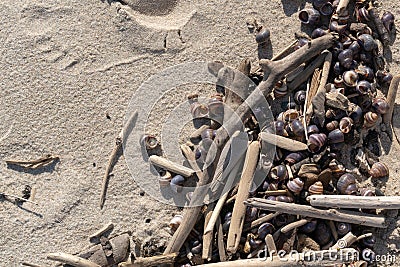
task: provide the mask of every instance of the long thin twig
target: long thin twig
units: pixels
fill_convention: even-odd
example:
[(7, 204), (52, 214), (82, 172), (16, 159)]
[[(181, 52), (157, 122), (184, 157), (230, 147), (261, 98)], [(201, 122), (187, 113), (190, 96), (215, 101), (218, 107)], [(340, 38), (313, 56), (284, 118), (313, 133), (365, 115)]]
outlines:
[(0, 196), (10, 197), (22, 202), (32, 203), (32, 204), (37, 205), (39, 204), (35, 202), (28, 199), (23, 198), (15, 195), (2, 192), (0, 192)]
[(47, 155), (44, 157), (40, 158), (36, 160), (23, 161), (21, 160), (5, 160), (6, 163), (10, 165), (17, 165), (27, 169), (37, 169), (44, 166), (51, 164), (51, 163), (59, 160), (59, 157), (57, 156)]
[(387, 124), (391, 123), (392, 120), (395, 103), (396, 98), (399, 87), (400, 81), (400, 75), (397, 75), (393, 77), (393, 78), (390, 85), (387, 96), (387, 101), (389, 105), (389, 110), (383, 117), (383, 121), (386, 125)]
[(95, 263), (80, 257), (65, 253), (51, 253), (47, 255), (48, 259), (61, 262), (75, 267), (101, 267), (101, 266)]
[(127, 122), (119, 134), (116, 138), (115, 145), (111, 154), (103, 177), (102, 184), (100, 199), (100, 208), (102, 209), (104, 205), (105, 201), (108, 184), (109, 182), (110, 174), (116, 162), (118, 153), (119, 153), (122, 148), (123, 144), (128, 136), (128, 132), (132, 125), (136, 120), (138, 115), (138, 111), (134, 111), (130, 117), (129, 117)]

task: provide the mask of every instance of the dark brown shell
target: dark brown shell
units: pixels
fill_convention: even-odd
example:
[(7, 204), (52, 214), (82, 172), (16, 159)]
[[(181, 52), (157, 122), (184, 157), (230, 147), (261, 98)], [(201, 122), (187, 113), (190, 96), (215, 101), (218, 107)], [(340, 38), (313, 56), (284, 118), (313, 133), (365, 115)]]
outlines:
[(271, 169), (270, 174), (270, 176), (272, 179), (281, 181), (287, 179), (288, 177), (288, 171), (286, 166), (284, 165), (279, 165)]
[(353, 121), (352, 119), (348, 117), (345, 117), (341, 119), (339, 123), (339, 127), (340, 131), (341, 131), (345, 134), (349, 133), (351, 130), (353, 125)]
[(372, 178), (380, 178), (385, 177), (389, 175), (389, 168), (384, 163), (380, 162), (375, 162), (377, 163), (374, 163), (369, 171), (369, 175), (370, 174)]
[(348, 173), (344, 174), (339, 178), (339, 179), (336, 186), (338, 191), (342, 194), (351, 195), (353, 195), (357, 193), (357, 189), (356, 179), (352, 174)]
[(288, 154), (285, 158), (284, 162), (287, 164), (292, 165), (297, 163), (301, 161), (306, 158), (306, 155), (304, 153), (298, 152), (293, 152), (289, 154)]
[(316, 195), (323, 194), (323, 189), (324, 191), (323, 184), (319, 181), (316, 182), (309, 187), (308, 191), (310, 194), (311, 195)]
[(340, 129), (336, 129), (332, 131), (328, 134), (328, 143), (331, 144), (343, 143), (345, 139), (343, 131), (340, 130)]
[(377, 98), (372, 101), (372, 106), (376, 111), (376, 112), (382, 115), (387, 113), (388, 112), (390, 108), (388, 102), (383, 98)]

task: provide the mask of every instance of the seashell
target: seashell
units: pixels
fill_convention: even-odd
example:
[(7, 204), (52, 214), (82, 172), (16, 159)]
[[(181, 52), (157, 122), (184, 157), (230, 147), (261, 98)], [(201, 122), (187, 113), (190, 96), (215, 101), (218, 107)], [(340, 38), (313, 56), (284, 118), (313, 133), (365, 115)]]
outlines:
[(312, 220), (310, 221), (304, 225), (299, 228), (299, 230), (303, 233), (309, 234), (313, 232), (316, 229), (317, 225), (317, 220)]
[(314, 25), (318, 23), (320, 19), (320, 12), (317, 10), (313, 8), (305, 8), (299, 12), (299, 19), (303, 24), (307, 24)]
[(378, 113), (382, 115), (387, 113), (388, 112), (390, 108), (388, 102), (383, 98), (377, 98), (372, 101), (372, 106), (375, 110)]
[(389, 174), (389, 168), (384, 163), (380, 162), (375, 162), (377, 163), (374, 163), (369, 171), (369, 175), (370, 174), (372, 178), (378, 178), (387, 177)]
[[(335, 120), (333, 121), (332, 121), (326, 124), (325, 128), (330, 132), (338, 128), (339, 126), (339, 122)], [(329, 140), (329, 136), (328, 134), (328, 138)]]
[(280, 227), (284, 225), (286, 225), (290, 222), (292, 217), (289, 215), (285, 214), (282, 214), (278, 215), (278, 216), (274, 218), (273, 223), (276, 227)]
[(335, 76), (334, 83), (335, 88), (333, 89), (331, 89), (331, 91), (335, 89), (343, 87), (344, 85), (343, 77), (340, 75), (339, 74), (336, 78)]
[(155, 149), (160, 146), (160, 145), (156, 137), (152, 135), (144, 135), (141, 139), (141, 144), (143, 144), (146, 149), (147, 150), (151, 150)]
[(170, 184), (171, 189), (176, 193), (178, 193), (182, 191), (183, 189), (183, 185), (185, 181), (185, 179), (184, 177), (180, 175), (176, 175), (171, 179)]
[(204, 118), (208, 117), (209, 112), (208, 107), (207, 105), (201, 104), (200, 103), (196, 101), (197, 102), (193, 102), (190, 106), (190, 110), (192, 115), (194, 119), (200, 118)]
[(304, 128), (303, 122), (297, 119), (295, 119), (288, 124), (289, 132), (291, 134), (298, 137), (304, 136), (305, 133)]
[(296, 178), (287, 182), (287, 188), (294, 193), (298, 193), (303, 189), (304, 183), (300, 178)]
[(257, 232), (258, 239), (264, 240), (267, 235), (270, 234), (274, 233), (275, 229), (274, 225), (270, 223), (266, 222), (266, 223), (261, 224), (258, 229)]
[(326, 16), (330, 16), (333, 12), (334, 10), (332, 4), (329, 2), (326, 3), (318, 9), (321, 14), (322, 15)]
[(369, 248), (366, 248), (361, 251), (361, 255), (363, 256), (363, 260), (368, 262), (371, 263), (376, 262), (376, 254), (373, 250)]
[(319, 134), (313, 134), (309, 136), (309, 139), (307, 145), (308, 145), (308, 149), (310, 152), (315, 153), (321, 150), (321, 148), (325, 145), (327, 138), (327, 137), (325, 134), (321, 133)]
[(376, 238), (375, 235), (371, 235), (373, 236), (368, 236), (362, 239), (362, 241), (361, 241), (364, 246), (371, 249), (375, 246), (376, 242)]
[(394, 15), (390, 12), (389, 11), (385, 11), (383, 14), (381, 19), (385, 28), (386, 28), (388, 32), (392, 32), (392, 31), (394, 27), (394, 23), (395, 19)]
[(351, 111), (350, 112), (349, 117), (353, 120), (355, 124), (358, 124), (361, 120), (363, 117), (363, 112), (360, 106), (357, 105), (353, 103), (350, 106)]
[(264, 181), (263, 185), (262, 186), (262, 190), (265, 191), (275, 191), (279, 189), (279, 186), (278, 181), (271, 181), (273, 182)]
[(200, 240), (196, 240), (192, 243), (191, 248), (191, 253), (192, 253), (196, 255), (201, 254), (202, 252), (202, 242), (198, 241)]
[(375, 190), (374, 190), (367, 188), (362, 188), (358, 191), (360, 191), (360, 196), (375, 196), (376, 194), (375, 195)]
[(278, 81), (280, 82), (277, 82), (274, 88), (274, 96), (277, 98), (283, 97), (283, 96), (287, 95), (288, 91), (288, 88), (286, 82), (282, 81)]
[(357, 84), (358, 78), (358, 74), (353, 70), (349, 70), (351, 71), (345, 71), (343, 74), (343, 80), (345, 84), (346, 85), (350, 87), (355, 87)]
[(334, 65), (333, 70), (333, 71), (336, 76), (341, 75), (343, 71), (341, 65), (340, 66), (340, 62), (337, 61)]
[(307, 128), (307, 134), (309, 135), (314, 134), (318, 134), (320, 132), (318, 127), (315, 125), (309, 125)]
[(280, 202), (293, 203), (294, 201), (292, 197), (283, 195), (279, 195), (281, 196), (276, 196), (276, 199), (275, 200)]
[(223, 95), (221, 94), (216, 94), (209, 99), (208, 104), (209, 118), (217, 122), (222, 123), (224, 114), (224, 110)]
[(246, 209), (245, 220), (246, 222), (250, 222), (256, 219), (257, 217), (258, 209), (254, 207), (247, 207)]
[(343, 67), (347, 69), (351, 67), (353, 59), (353, 50), (349, 49), (344, 49), (346, 50), (341, 51), (338, 56), (338, 59), (340, 63)]
[(170, 228), (175, 232), (181, 224), (183, 220), (183, 216), (181, 215), (175, 215), (171, 220), (169, 223)]
[(275, 135), (276, 134), (282, 136), (288, 136), (288, 134), (286, 130), (285, 129), (285, 122), (280, 120), (278, 120), (274, 122)]
[(360, 79), (362, 79), (366, 80), (370, 82), (374, 82), (375, 75), (374, 74), (373, 70), (369, 67), (363, 65), (359, 65), (355, 71), (356, 71), (359, 76)]
[(286, 111), (283, 114), (283, 120), (286, 121), (291, 121), (299, 118), (300, 115), (298, 111), (294, 109), (290, 109)]
[(378, 46), (376, 42), (373, 37), (369, 34), (360, 34), (362, 35), (358, 36), (357, 40), (362, 48), (366, 51), (369, 52), (374, 50), (377, 49)]
[(253, 234), (249, 234), (250, 237), (248, 238), (248, 242), (251, 248), (253, 249), (257, 248), (261, 245), (263, 241), (256, 239), (255, 238)]
[(316, 227), (316, 230), (313, 232), (315, 233), (314, 238), (317, 243), (322, 246), (328, 244), (331, 240), (332, 239), (331, 232), (328, 226), (323, 222), (319, 222)]
[(264, 28), (258, 33), (257, 32), (256, 38), (255, 36), (256, 41), (258, 44), (262, 44), (268, 42), (270, 39), (270, 31), (268, 29)]
[(330, 1), (328, 0), (316, 0), (312, 1), (312, 4), (315, 9), (319, 9), (328, 2)]
[(368, 10), (364, 7), (360, 7), (362, 8), (358, 8), (357, 12), (356, 16), (357, 14), (357, 20), (360, 22), (366, 22), (370, 21), (370, 16)]
[(344, 166), (335, 159), (334, 159), (329, 163), (329, 167), (331, 170), (333, 175), (337, 177), (338, 177), (344, 174), (346, 170)]
[(306, 155), (304, 153), (298, 152), (293, 152), (291, 153), (290, 153), (286, 156), (284, 161), (286, 165), (287, 164), (290, 165), (290, 166), (299, 162), (306, 158)]
[(356, 180), (354, 176), (352, 174), (348, 173), (344, 174), (339, 178), (339, 179), (336, 186), (338, 191), (342, 194), (352, 195), (356, 194), (357, 190)]
[(216, 132), (215, 130), (211, 129), (204, 129), (206, 130), (202, 131), (201, 135), (201, 139), (214, 139)]
[(268, 200), (275, 201), (276, 201), (276, 196), (268, 196), (266, 199)]
[(305, 38), (299, 38), (297, 42), (297, 45), (293, 48), (296, 50), (305, 45), (308, 44), (309, 40)]
[(288, 177), (288, 171), (286, 166), (284, 165), (279, 165), (271, 169), (270, 174), (270, 176), (272, 179), (281, 181), (287, 179)]
[(352, 128), (353, 124), (353, 120), (352, 119), (348, 117), (345, 117), (341, 119), (339, 123), (339, 127), (340, 131), (341, 131), (345, 134), (350, 132)]
[(297, 91), (294, 96), (294, 100), (297, 105), (303, 105), (305, 103), (306, 97), (306, 91), (302, 90), (298, 91)]
[(313, 39), (315, 39), (323, 36), (327, 34), (327, 31), (322, 29), (323, 28), (317, 28), (312, 32), (311, 37)]
[(339, 22), (335, 20), (330, 23), (329, 28), (330, 30), (338, 33), (341, 34), (345, 32), (347, 28), (347, 24), (339, 24)]
[(351, 224), (342, 222), (340, 222), (336, 224), (336, 226), (337, 232), (339, 236), (343, 236), (350, 232), (352, 227), (351, 228)]
[(371, 54), (371, 53), (360, 52), (358, 55), (358, 59), (360, 63), (367, 64), (371, 64), (373, 60), (373, 58)]
[(310, 195), (318, 195), (323, 194), (323, 189), (324, 191), (323, 184), (319, 181), (317, 181), (308, 188), (308, 193), (309, 191)]
[(334, 144), (343, 143), (344, 141), (344, 133), (339, 129), (333, 129), (328, 135), (328, 143), (330, 144)]
[(361, 48), (358, 42), (357, 41), (353, 41), (350, 45), (348, 49), (352, 50), (353, 53), (353, 57), (360, 52)]
[(356, 86), (356, 91), (361, 94), (367, 94), (371, 91), (372, 87), (371, 83), (365, 80), (361, 81), (359, 81)]
[(382, 71), (380, 70), (376, 73), (376, 77), (379, 84), (385, 86), (389, 86), (393, 78), (393, 75), (390, 73), (386, 71)]
[(371, 112), (367, 112), (364, 116), (364, 126), (367, 128), (369, 128), (375, 125), (377, 122), (379, 118), (379, 115), (376, 113), (369, 111)]

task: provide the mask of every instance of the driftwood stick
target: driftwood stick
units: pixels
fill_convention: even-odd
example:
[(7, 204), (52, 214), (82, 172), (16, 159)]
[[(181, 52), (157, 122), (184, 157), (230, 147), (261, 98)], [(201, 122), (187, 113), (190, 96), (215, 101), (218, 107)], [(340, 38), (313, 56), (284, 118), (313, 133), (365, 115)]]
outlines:
[[(218, 130), (214, 139), (217, 149), (215, 156), (212, 162), (205, 162), (210, 163), (207, 169), (203, 174), (203, 183), (198, 183), (198, 187), (209, 183), (214, 175), (216, 164), (220, 157), (224, 147), (230, 135), (241, 128), (242, 124), (252, 109), (260, 105), (271, 92), (276, 83), (285, 75), (299, 66), (311, 58), (319, 54), (324, 50), (328, 49), (333, 46), (335, 39), (334, 35), (328, 34), (314, 40), (310, 41), (309, 45), (302, 47), (286, 57), (278, 61), (260, 60), (260, 65), (264, 72), (265, 76), (265, 80), (260, 83), (257, 90), (253, 91), (247, 98), (246, 101), (239, 106), (237, 112), (240, 119), (233, 117), (226, 121), (223, 126)], [(201, 207), (188, 208), (191, 210), (190, 214), (185, 213), (182, 224), (174, 234), (164, 253), (178, 252), (182, 246), (188, 234), (193, 227), (195, 223)], [(193, 195), (199, 198), (205, 197), (202, 188), (194, 191)]]
[(190, 138), (189, 136), (190, 141), (197, 144), (201, 140), (201, 136), (202, 132), (208, 129), (209, 129), (210, 126), (206, 125), (203, 125), (201, 126), (197, 129), (191, 133)]
[(200, 168), (197, 163), (195, 158), (195, 154), (190, 147), (186, 144), (182, 144), (180, 147), (182, 153), (187, 160), (191, 168), (195, 171), (197, 176), (199, 180), (202, 178), (203, 174), (202, 170)]
[(110, 173), (111, 173), (115, 163), (116, 163), (118, 154), (122, 148), (123, 144), (128, 136), (129, 134), (128, 132), (136, 120), (138, 115), (138, 111), (134, 111), (127, 121), (123, 128), (119, 134), (116, 138), (115, 143), (115, 145), (111, 154), (103, 177), (102, 184), (100, 199), (100, 209), (102, 209), (104, 205), (105, 201), (108, 184), (109, 183)]
[(264, 141), (270, 144), (272, 144), (284, 149), (294, 152), (299, 151), (303, 151), (308, 149), (307, 144), (291, 139), (285, 137), (270, 133), (265, 132), (261, 132), (259, 135), (262, 141)]
[(292, 82), (287, 84), (289, 92), (290, 91), (292, 91), (298, 87), (303, 83), (306, 82), (309, 77), (314, 73), (315, 69), (319, 67), (323, 62), (326, 56), (327, 52), (323, 52), (313, 61), (306, 67), (302, 73), (302, 75), (297, 76)]
[[(212, 231), (208, 232), (204, 232), (203, 236), (202, 255), (202, 259), (210, 261), (212, 257), (213, 245), (213, 241), (214, 233), (215, 232)], [(206, 211), (204, 215), (205, 219), (204, 225), (207, 226), (212, 214), (215, 207), (215, 203), (210, 203), (212, 204), (209, 204)]]
[(40, 158), (36, 160), (22, 161), (24, 160), (5, 160), (6, 163), (12, 165), (17, 165), (27, 169), (37, 169), (43, 166), (48, 165), (55, 161), (59, 161), (59, 157), (57, 156), (47, 155), (44, 157)]
[(176, 261), (175, 260), (178, 255), (178, 253), (173, 253), (166, 255), (162, 255), (150, 257), (142, 257), (136, 258), (134, 262), (132, 263), (128, 263), (124, 262), (119, 264), (118, 267), (144, 267), (159, 266), (163, 264), (172, 264)]
[(269, 256), (272, 256), (277, 255), (277, 251), (278, 253), (276, 246), (273, 236), (270, 234), (268, 234), (265, 238), (265, 242)]
[(153, 155), (149, 157), (149, 162), (157, 166), (165, 169), (174, 173), (179, 174), (185, 177), (189, 177), (193, 175), (195, 172), (193, 169), (189, 168), (177, 163), (171, 161), (162, 157), (155, 155)]
[[(205, 228), (204, 232), (207, 233), (212, 232), (222, 209), (229, 195), (229, 190), (227, 190), (218, 200), (216, 205), (213, 211), (212, 212), (210, 219)], [(236, 176), (240, 170), (241, 163), (240, 165), (239, 162), (229, 174), (228, 179), (229, 180), (233, 180)]]
[(47, 255), (48, 259), (61, 262), (75, 267), (101, 267), (101, 266), (95, 263), (80, 257), (65, 253), (51, 253)]
[(280, 59), (283, 55), (289, 52), (294, 46), (295, 45), (297, 44), (298, 40), (295, 40), (282, 50), (276, 55), (272, 57), (271, 61), (275, 61)]
[(345, 235), (345, 236), (338, 240), (336, 244), (332, 246), (331, 250), (332, 249), (342, 249), (346, 247), (350, 247), (351, 245), (357, 241), (358, 241), (357, 236), (356, 236), (351, 232), (350, 232)]
[(267, 200), (258, 198), (249, 198), (245, 203), (247, 205), (261, 209), (273, 211), (280, 211), (284, 213), (303, 216), (306, 217), (316, 218), (329, 220), (345, 222), (362, 225), (380, 228), (386, 228), (385, 217), (378, 215), (367, 214), (359, 212), (343, 210), (338, 210), (332, 209), (324, 210), (308, 206), (291, 203), (287, 203)]
[(246, 207), (243, 202), (245, 200), (248, 198), (255, 171), (257, 166), (259, 156), (260, 146), (259, 142), (255, 141), (250, 144), (248, 148), (245, 160), (244, 166), (240, 180), (239, 185), (237, 196), (234, 206), (232, 216), (231, 223), (228, 234), (227, 245), (227, 251), (233, 254), (237, 251), (239, 244), (242, 231), (244, 223), (244, 219), (246, 212)]
[(335, 250), (331, 250), (311, 251), (303, 253), (299, 253), (292, 257), (281, 257), (277, 256), (262, 258), (247, 259), (225, 262), (213, 263), (209, 264), (199, 265), (197, 266), (206, 267), (240, 267), (244, 266), (249, 267), (305, 267), (303, 266), (311, 267), (334, 266), (339, 266), (344, 263), (350, 263), (356, 260), (359, 254), (355, 249), (351, 248), (346, 248), (339, 251)]
[(383, 122), (386, 124), (390, 124), (392, 120), (395, 102), (397, 94), (399, 88), (400, 80), (400, 75), (397, 75), (393, 77), (393, 78), (390, 85), (387, 96), (387, 101), (389, 105), (390, 109), (389, 110), (383, 117)]
[(218, 248), (219, 256), (221, 262), (227, 261), (226, 249), (225, 246), (223, 229), (222, 224), (221, 217), (219, 216), (217, 220), (216, 227), (217, 225), (217, 244)]
[(114, 228), (114, 224), (111, 222), (110, 222), (104, 226), (100, 229), (88, 237), (91, 239), (98, 238), (100, 237), (108, 231), (112, 230)]
[(268, 191), (260, 192), (260, 194), (264, 195), (266, 197), (271, 196), (275, 196), (286, 195), (288, 191), (286, 190), (288, 189), (283, 189), (285, 190), (278, 190)]
[(280, 232), (283, 233), (287, 233), (291, 231), (296, 228), (298, 228), (306, 224), (311, 220), (308, 219), (300, 219), (300, 220), (290, 223), (280, 229)]
[(34, 267), (41, 267), (43, 266), (39, 265), (27, 262), (21, 262), (21, 265), (25, 266)]
[(267, 215), (257, 219), (253, 221), (249, 224), (246, 224), (244, 227), (244, 232), (246, 232), (257, 227), (262, 224), (271, 220), (281, 214), (283, 213), (278, 211)]
[(368, 10), (368, 12), (371, 18), (373, 23), (375, 26), (376, 30), (378, 33), (383, 45), (386, 47), (388, 46), (390, 42), (390, 38), (389, 34), (382, 21), (379, 15), (379, 14), (374, 7), (370, 7)]
[(341, 195), (310, 195), (307, 199), (312, 206), (320, 207), (335, 208), (355, 208), (366, 209), (400, 209), (400, 196), (363, 196)]
[(31, 203), (32, 204), (37, 205), (39, 204), (35, 202), (28, 199), (23, 198), (15, 195), (2, 192), (0, 192), (0, 197), (2, 196), (14, 198), (16, 200), (23, 202)]

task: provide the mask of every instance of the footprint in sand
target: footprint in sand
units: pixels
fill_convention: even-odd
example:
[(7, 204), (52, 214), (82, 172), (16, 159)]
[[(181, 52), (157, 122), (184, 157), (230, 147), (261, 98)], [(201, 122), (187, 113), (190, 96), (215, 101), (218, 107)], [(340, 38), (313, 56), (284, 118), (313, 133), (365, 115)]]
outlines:
[(174, 30), (181, 30), (188, 22), (196, 12), (190, 0), (145, 0), (147, 1), (139, 0), (122, 0), (121, 2), (125, 4), (122, 7), (128, 15), (138, 23), (143, 26), (154, 29), (159, 30), (173, 31)]

